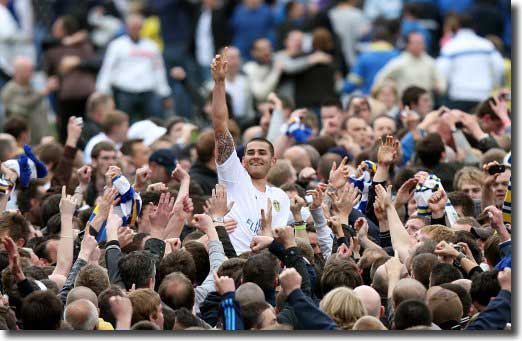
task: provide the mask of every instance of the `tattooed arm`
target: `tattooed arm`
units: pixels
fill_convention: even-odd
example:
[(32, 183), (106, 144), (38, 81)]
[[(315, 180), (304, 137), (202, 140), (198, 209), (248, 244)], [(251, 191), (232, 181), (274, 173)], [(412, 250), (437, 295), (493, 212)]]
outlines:
[(225, 77), (227, 71), (228, 65), (226, 58), (226, 48), (223, 56), (219, 55), (215, 57), (211, 66), (212, 73), (214, 80), (214, 85), (212, 97), (212, 120), (215, 136), (215, 149), (216, 161), (218, 165), (223, 164), (230, 156), (233, 152), (235, 147), (233, 138), (228, 128), (228, 121), (229, 117), (226, 104)]

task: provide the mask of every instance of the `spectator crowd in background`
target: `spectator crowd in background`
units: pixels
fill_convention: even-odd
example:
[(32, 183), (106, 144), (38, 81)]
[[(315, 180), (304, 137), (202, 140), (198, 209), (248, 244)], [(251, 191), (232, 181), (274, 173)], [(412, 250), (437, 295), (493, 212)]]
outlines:
[(511, 330), (511, 3), (506, 0), (87, 0), (0, 0), (0, 292), (0, 329), (19, 330), (457, 330)]

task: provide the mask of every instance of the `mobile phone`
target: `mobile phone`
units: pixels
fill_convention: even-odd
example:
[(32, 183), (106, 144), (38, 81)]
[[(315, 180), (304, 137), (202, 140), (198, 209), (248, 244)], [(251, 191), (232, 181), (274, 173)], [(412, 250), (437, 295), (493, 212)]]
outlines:
[(511, 94), (509, 93), (505, 93), (501, 95), (501, 98), (506, 101), (511, 101)]
[(452, 247), (458, 251), (458, 252), (462, 253), (464, 252), (464, 248), (462, 246), (454, 244), (452, 244)]
[(492, 175), (505, 172), (506, 169), (505, 165), (494, 165), (490, 167), (488, 171), (489, 174)]

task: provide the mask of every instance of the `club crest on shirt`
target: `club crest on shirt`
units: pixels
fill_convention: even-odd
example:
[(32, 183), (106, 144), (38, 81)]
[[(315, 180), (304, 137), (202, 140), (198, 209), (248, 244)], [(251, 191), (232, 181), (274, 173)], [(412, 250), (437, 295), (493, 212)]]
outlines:
[(273, 202), (273, 206), (278, 213), (280, 210), (280, 205), (279, 201), (275, 200)]

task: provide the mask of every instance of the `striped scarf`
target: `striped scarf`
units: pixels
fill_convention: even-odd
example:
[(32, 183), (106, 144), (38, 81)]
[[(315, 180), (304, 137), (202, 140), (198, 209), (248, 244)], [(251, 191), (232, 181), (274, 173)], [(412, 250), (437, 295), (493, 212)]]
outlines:
[(369, 188), (371, 187), (373, 175), (375, 174), (377, 167), (376, 163), (368, 160), (366, 160), (361, 162), (360, 166), (363, 168), (363, 173), (360, 177), (356, 177), (353, 175), (349, 177), (348, 181), (361, 191), (361, 199), (357, 205), (354, 208), (362, 212), (365, 212), (368, 202), (368, 196)]
[[(444, 190), (440, 179), (436, 175), (430, 174), (425, 181), (421, 184), (417, 184), (414, 196), (415, 202), (416, 200), (417, 214), (420, 216), (431, 216), (431, 210), (429, 206), (428, 202), (433, 193), (439, 190)], [(454, 208), (449, 199), (448, 198), (446, 205), (445, 212), (446, 216), (449, 226), (451, 226), (455, 223), (458, 218), (458, 215)]]
[[(120, 203), (116, 206), (114, 208), (113, 212), (122, 218), (123, 222), (123, 226), (130, 226), (134, 225), (141, 211), (141, 205), (142, 201), (140, 195), (134, 191), (129, 182), (124, 176), (117, 176), (112, 179), (113, 186), (118, 190), (118, 194), (117, 198), (120, 198)], [(97, 236), (97, 241), (100, 242), (106, 240), (106, 221), (104, 221)], [(97, 204), (88, 221), (91, 222), (96, 217), (99, 208)]]
[[(502, 209), (503, 219), (504, 223), (510, 223), (511, 225), (512, 219), (512, 189), (511, 176), (510, 178), (508, 188), (508, 189), (506, 193), (502, 207)], [(505, 164), (509, 164), (511, 167), (511, 151), (506, 157), (504, 162)]]

